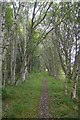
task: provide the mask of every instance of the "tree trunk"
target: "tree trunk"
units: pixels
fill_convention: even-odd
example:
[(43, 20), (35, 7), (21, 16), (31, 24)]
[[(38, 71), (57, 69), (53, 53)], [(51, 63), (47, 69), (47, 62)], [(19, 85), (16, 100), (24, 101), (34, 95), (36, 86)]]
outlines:
[(2, 83), (5, 87), (5, 78), (4, 77), (6, 72), (5, 71), (6, 66), (5, 65), (4, 63), (5, 59), (5, 51), (6, 53), (5, 46), (4, 36), (5, 28), (5, 4), (7, 3), (3, 2), (2, 2), (1, 6), (2, 10), (1, 9), (2, 14), (1, 15), (3, 16), (0, 16), (1, 17), (0, 21), (1, 20), (0, 24), (1, 23), (0, 27), (1, 25), (0, 33), (1, 33), (0, 37), (1, 35), (1, 41), (0, 39), (1, 44), (1, 48), (0, 53), (1, 51), (1, 57), (0, 58), (2, 59), (1, 66), (1, 72), (0, 73), (2, 73)]
[(11, 45), (12, 49), (11, 47), (11, 85), (15, 84), (15, 75), (16, 61), (16, 46), (15, 48), (16, 44), (16, 38), (13, 36), (15, 36), (15, 32), (14, 31), (17, 27), (17, 23), (20, 17), (20, 15), (23, 9), (24, 5), (22, 2), (21, 7), (19, 10), (18, 14), (17, 14), (15, 19), (14, 22), (13, 26), (11, 27), (11, 31), (9, 39), (11, 39), (11, 36), (15, 38), (12, 38)]
[[(4, 33), (3, 29), (3, 25), (2, 25), (4, 21), (3, 12), (4, 14), (3, 10), (4, 12), (3, 8), (4, 10), (4, 3), (0, 2), (0, 89), (2, 92), (1, 88), (2, 90), (2, 53), (3, 41)], [(2, 119), (2, 93), (0, 91), (0, 119)]]
[(11, 85), (14, 85), (15, 83), (15, 76), (16, 64), (16, 38), (14, 36), (14, 40), (12, 37), (11, 50)]
[(68, 78), (71, 79), (71, 50), (70, 48), (68, 55)]
[(76, 66), (75, 67), (75, 74), (73, 78), (73, 86), (71, 96), (72, 99), (76, 99), (77, 97), (77, 90), (78, 88), (77, 87), (78, 81), (80, 77), (80, 46), (79, 49), (77, 56), (76, 54), (75, 62)]
[(72, 99), (76, 99), (77, 97), (77, 83), (78, 77), (74, 77), (73, 84), (73, 86), (71, 96)]
[(67, 95), (68, 93), (67, 88), (67, 84), (68, 78), (66, 74), (65, 76), (64, 87), (64, 94)]
[[(25, 10), (26, 14), (24, 16), (24, 52), (23, 58), (24, 62), (22, 68), (23, 66), (22, 71), (22, 81), (24, 82), (26, 78), (27, 75), (28, 77), (28, 69), (26, 65), (27, 63), (27, 57), (24, 57), (25, 55), (28, 56), (26, 55), (27, 53), (27, 48), (28, 36), (27, 31), (28, 33), (27, 29), (28, 25), (28, 8), (27, 11), (25, 7)], [(26, 67), (25, 68), (25, 66), (26, 66)]]
[(5, 54), (4, 63), (4, 81), (3, 85), (6, 85), (7, 79), (7, 63), (6, 56)]

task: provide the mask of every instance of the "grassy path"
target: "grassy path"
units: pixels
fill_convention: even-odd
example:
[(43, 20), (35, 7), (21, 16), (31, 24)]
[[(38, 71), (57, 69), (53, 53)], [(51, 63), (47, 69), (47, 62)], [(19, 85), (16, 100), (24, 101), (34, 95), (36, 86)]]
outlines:
[(51, 116), (49, 112), (49, 106), (48, 108), (49, 100), (47, 88), (47, 80), (48, 79), (44, 78), (42, 84), (42, 92), (40, 100), (40, 118), (50, 118)]
[[(56, 80), (52, 77), (48, 76), (48, 74), (46, 73), (32, 73), (29, 77), (29, 79), (21, 85), (15, 86), (8, 86), (4, 88), (3, 89), (3, 95), (2, 93), (3, 99), (3, 110), (2, 115), (3, 113), (3, 118), (31, 118), (50, 117), (50, 115), (49, 113), (56, 118), (77, 118), (78, 116), (78, 108), (77, 101), (75, 100), (71, 100), (70, 96), (71, 86), (73, 84), (69, 83), (68, 84), (68, 96), (64, 96), (64, 81), (62, 80)], [(47, 80), (48, 81), (44, 80), (44, 79), (46, 75)], [(41, 109), (40, 106), (40, 101), (41, 103)], [(42, 95), (42, 100), (40, 99), (41, 97)], [(41, 112), (42, 114), (42, 115), (40, 114)], [(46, 86), (47, 83), (47, 88)], [(43, 107), (44, 105), (44, 109)]]

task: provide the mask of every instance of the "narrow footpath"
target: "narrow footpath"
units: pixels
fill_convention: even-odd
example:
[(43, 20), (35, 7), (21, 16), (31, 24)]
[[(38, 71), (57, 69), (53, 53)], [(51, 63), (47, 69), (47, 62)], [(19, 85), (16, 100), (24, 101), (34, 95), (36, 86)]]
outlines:
[(40, 118), (51, 118), (51, 116), (49, 112), (49, 100), (47, 88), (47, 79), (45, 78), (42, 83), (42, 92), (40, 100)]

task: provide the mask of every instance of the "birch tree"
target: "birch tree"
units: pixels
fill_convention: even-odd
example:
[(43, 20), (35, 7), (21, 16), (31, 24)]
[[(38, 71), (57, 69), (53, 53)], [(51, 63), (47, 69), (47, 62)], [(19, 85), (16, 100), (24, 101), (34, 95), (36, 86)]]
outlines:
[[(27, 54), (27, 51), (28, 47), (27, 49), (28, 45), (27, 47), (28, 39), (28, 14), (29, 8), (27, 4), (25, 7), (24, 21), (24, 52), (23, 56), (25, 56), (25, 54)], [(27, 61), (27, 57), (23, 57), (24, 61), (24, 63), (21, 69), (22, 69), (22, 81), (25, 81), (26, 77), (27, 75), (28, 77), (28, 69), (26, 65)], [(27, 56), (28, 55), (26, 55), (26, 56)], [(26, 67), (25, 68), (25, 66), (26, 66)]]

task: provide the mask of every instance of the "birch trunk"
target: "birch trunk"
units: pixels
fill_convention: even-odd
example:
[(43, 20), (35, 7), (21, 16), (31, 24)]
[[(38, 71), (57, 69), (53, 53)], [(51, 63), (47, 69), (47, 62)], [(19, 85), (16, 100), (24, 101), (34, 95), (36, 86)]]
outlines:
[(4, 61), (4, 73), (3, 84), (5, 87), (7, 80), (7, 63), (6, 56), (5, 54)]
[(13, 40), (12, 38), (11, 51), (11, 85), (14, 85), (15, 83), (15, 75), (16, 63), (16, 38), (14, 38)]
[(76, 99), (77, 97), (77, 79), (78, 81), (77, 76), (75, 79), (74, 77), (73, 83), (73, 87), (72, 91), (71, 96), (72, 99)]
[[(0, 91), (3, 91), (1, 90), (2, 88), (2, 54), (3, 40), (4, 35), (3, 28), (2, 29), (3, 25), (2, 25), (4, 20), (3, 13), (3, 7), (2, 9), (3, 3), (0, 2)], [(2, 119), (2, 92), (0, 92), (0, 119)]]
[(5, 7), (6, 3), (4, 2), (2, 2), (2, 21), (1, 25), (2, 23), (1, 29), (2, 27), (2, 82), (5, 87), (6, 75), (6, 65), (5, 60), (6, 62), (5, 51), (6, 53), (5, 44), (4, 36), (5, 28)]
[(75, 60), (75, 65), (76, 63), (75, 70), (75, 77), (73, 77), (73, 86), (71, 96), (72, 99), (76, 99), (77, 97), (77, 89), (78, 81), (80, 78), (80, 48), (79, 46), (79, 50)]
[[(14, 37), (13, 39), (12, 37), (11, 46), (11, 85), (14, 85), (15, 83), (15, 76), (16, 62), (16, 38)], [(15, 36), (14, 30), (16, 29), (18, 20), (19, 20), (21, 12), (22, 12), (24, 6), (25, 5), (21, 4), (21, 7), (17, 15), (15, 21), (14, 19), (14, 23), (11, 29), (11, 31), (9, 39), (11, 39), (11, 35), (13, 37), (13, 35)], [(12, 33), (13, 33), (14, 34), (12, 34)]]
[(68, 92), (67, 89), (67, 85), (68, 77), (69, 76), (65, 75), (64, 87), (64, 93), (66, 96)]
[[(25, 12), (26, 12), (24, 16), (24, 52), (23, 58), (24, 62), (22, 68), (22, 81), (24, 82), (26, 78), (27, 75), (28, 77), (28, 69), (26, 65), (27, 63), (27, 57), (24, 57), (25, 55), (28, 56), (26, 55), (27, 53), (27, 42), (28, 38), (27, 35), (28, 37), (27, 31), (28, 33), (27, 29), (28, 25), (28, 8), (27, 11), (25, 7)], [(26, 67), (25, 68), (25, 66), (26, 66)]]

